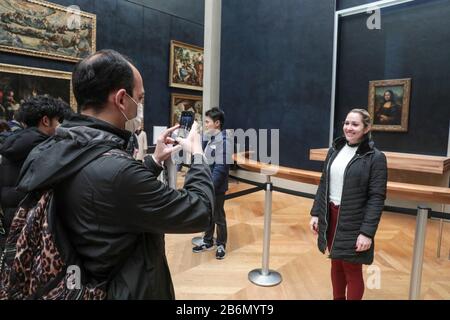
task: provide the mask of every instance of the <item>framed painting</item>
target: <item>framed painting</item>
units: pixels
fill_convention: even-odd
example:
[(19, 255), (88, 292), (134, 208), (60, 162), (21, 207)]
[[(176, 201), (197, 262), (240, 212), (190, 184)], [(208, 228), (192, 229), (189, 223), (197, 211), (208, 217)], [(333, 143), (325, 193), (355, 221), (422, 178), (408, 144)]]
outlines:
[(407, 78), (405, 79), (383, 80), (371, 81), (369, 82), (368, 110), (372, 118), (372, 131), (408, 132), (409, 111), (411, 87), (411, 78)]
[(0, 119), (7, 120), (11, 120), (14, 113), (25, 99), (31, 96), (47, 94), (65, 101), (76, 111), (76, 105), (74, 96), (72, 90), (71, 80), (72, 74), (68, 72), (34, 68), (5, 64), (0, 64)]
[(182, 111), (193, 111), (195, 115), (195, 119), (201, 127), (202, 125), (203, 105), (202, 96), (190, 95), (186, 95), (182, 94), (172, 93), (171, 98), (170, 126), (173, 126), (179, 122)]
[(172, 40), (170, 48), (170, 56), (169, 85), (173, 87), (196, 90), (203, 91), (203, 72), (204, 54), (203, 48), (195, 46)]
[(1, 0), (0, 5), (0, 50), (8, 52), (67, 61), (76, 62), (96, 51), (96, 15), (81, 11), (78, 6), (71, 6), (67, 7), (39, 0)]

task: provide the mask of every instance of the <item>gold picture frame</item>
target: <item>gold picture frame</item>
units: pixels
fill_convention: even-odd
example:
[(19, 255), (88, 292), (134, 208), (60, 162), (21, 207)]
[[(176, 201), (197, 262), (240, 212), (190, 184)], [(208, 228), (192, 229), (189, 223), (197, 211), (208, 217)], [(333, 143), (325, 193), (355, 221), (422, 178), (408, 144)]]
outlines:
[(0, 5), (0, 51), (10, 52), (20, 54), (73, 62), (79, 61), (96, 51), (96, 15), (82, 11), (76, 6), (66, 7), (41, 0), (1, 0)]
[(368, 110), (372, 118), (372, 131), (398, 132), (408, 132), (409, 109), (410, 107), (411, 83), (411, 78), (406, 78), (404, 79), (378, 80), (369, 82)]
[(170, 56), (169, 79), (169, 86), (172, 87), (203, 91), (203, 74), (204, 52), (203, 48), (188, 44), (173, 40), (172, 39), (170, 47)]
[(6, 120), (10, 120), (14, 111), (17, 110), (23, 100), (31, 96), (36, 95), (48, 94), (56, 98), (60, 98), (70, 104), (71, 108), (76, 112), (76, 101), (72, 89), (72, 73), (68, 72), (6, 64), (0, 64), (0, 116)]
[(188, 95), (184, 94), (172, 93), (171, 96), (171, 102), (170, 125), (171, 127), (178, 123), (182, 111), (190, 111), (194, 112), (194, 119), (198, 122), (200, 126), (202, 125), (203, 111), (203, 97), (196, 95)]

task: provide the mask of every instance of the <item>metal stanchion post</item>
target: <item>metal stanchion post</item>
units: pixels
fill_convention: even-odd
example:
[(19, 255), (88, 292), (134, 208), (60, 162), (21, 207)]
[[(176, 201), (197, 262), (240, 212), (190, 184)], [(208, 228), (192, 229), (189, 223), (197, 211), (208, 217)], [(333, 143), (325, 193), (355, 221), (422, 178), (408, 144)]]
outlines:
[[(437, 250), (437, 258), (440, 258), (441, 254), (441, 247), (442, 243), (443, 229), (444, 221), (441, 217), (441, 219), (439, 219), (439, 231), (438, 235)], [(445, 212), (445, 205), (442, 205), (442, 212)]]
[(267, 175), (265, 197), (265, 204), (264, 227), (263, 249), (262, 268), (260, 269), (255, 269), (249, 272), (248, 279), (253, 283), (260, 286), (274, 286), (279, 284), (282, 280), (281, 274), (275, 271), (269, 269), (270, 238), (271, 232), (271, 225), (272, 203), (272, 193), (273, 185), (271, 181), (270, 175)]
[(438, 236), (437, 253), (437, 258), (440, 258), (441, 254), (442, 237), (443, 235), (443, 223), (444, 223), (442, 218), (440, 219), (439, 220), (439, 232)]
[[(193, 246), (199, 246), (203, 244), (203, 236), (197, 236), (192, 238), (191, 242)], [(216, 239), (217, 238), (213, 238), (213, 243), (215, 243)]]
[(164, 163), (167, 169), (167, 173), (168, 177), (167, 178), (168, 182), (168, 186), (171, 188), (176, 189), (177, 174), (177, 170), (176, 166), (170, 157), (168, 159), (164, 161)]
[(418, 209), (416, 221), (416, 226), (413, 257), (411, 276), (410, 281), (410, 285), (409, 300), (416, 300), (420, 299), (420, 295), (422, 274), (423, 261), (425, 240), (427, 223), (428, 216), (431, 209), (429, 208), (424, 208), (419, 206)]
[[(165, 161), (165, 165), (167, 169), (167, 173), (168, 177), (167, 178), (169, 187), (175, 189), (176, 189), (177, 175), (177, 167), (174, 163), (172, 158), (170, 158)], [(192, 244), (195, 246), (199, 246), (199, 245), (203, 244), (203, 237), (194, 237), (192, 240)], [(182, 161), (186, 162), (187, 157), (184, 157)], [(178, 158), (178, 160), (182, 160), (182, 158)]]

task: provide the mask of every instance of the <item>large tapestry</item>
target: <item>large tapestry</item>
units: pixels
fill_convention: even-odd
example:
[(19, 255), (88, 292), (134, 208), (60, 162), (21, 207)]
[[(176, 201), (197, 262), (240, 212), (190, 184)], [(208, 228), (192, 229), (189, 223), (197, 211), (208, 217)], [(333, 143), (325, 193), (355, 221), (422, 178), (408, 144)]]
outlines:
[(22, 54), (75, 62), (80, 60), (96, 50), (96, 15), (80, 11), (79, 7), (75, 6), (66, 7), (39, 0), (0, 0), (0, 50)]

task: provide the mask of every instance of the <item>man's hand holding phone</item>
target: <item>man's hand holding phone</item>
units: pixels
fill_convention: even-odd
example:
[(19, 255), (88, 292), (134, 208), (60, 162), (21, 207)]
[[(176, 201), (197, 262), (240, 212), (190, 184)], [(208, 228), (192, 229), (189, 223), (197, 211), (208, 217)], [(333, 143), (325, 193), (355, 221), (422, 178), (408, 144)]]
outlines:
[(203, 152), (201, 142), (201, 136), (199, 130), (199, 124), (195, 121), (194, 121), (187, 137), (185, 138), (178, 137), (176, 140), (183, 149), (183, 151), (193, 154), (203, 154)]
[(161, 133), (157, 140), (155, 151), (153, 154), (153, 157), (157, 164), (162, 165), (162, 161), (163, 161), (169, 158), (173, 152), (178, 152), (181, 148), (181, 146), (174, 146), (175, 140), (171, 136), (176, 129), (180, 128), (178, 124)]
[(201, 138), (198, 124), (195, 120), (187, 137), (185, 138), (178, 137), (175, 139), (171, 137), (174, 132), (181, 126), (178, 124), (166, 130), (158, 137), (156, 146), (155, 151), (153, 155), (154, 160), (161, 166), (162, 162), (170, 157), (172, 153), (178, 152), (182, 149), (186, 152), (193, 154), (203, 154), (201, 142)]

